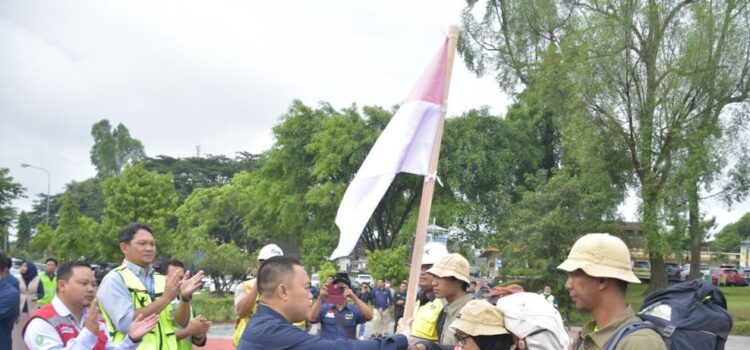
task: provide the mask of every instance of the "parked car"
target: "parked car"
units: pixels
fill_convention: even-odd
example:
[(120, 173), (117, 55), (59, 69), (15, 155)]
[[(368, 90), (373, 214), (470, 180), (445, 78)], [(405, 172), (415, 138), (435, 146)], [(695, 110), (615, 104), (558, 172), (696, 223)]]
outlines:
[(742, 285), (746, 285), (744, 286), (750, 285), (750, 268), (745, 268), (745, 270), (741, 273), (742, 279)]
[[(686, 281), (689, 275), (691, 269), (690, 267), (690, 263), (686, 264), (684, 264), (682, 270), (680, 274), (680, 280), (682, 281)], [(699, 267), (702, 277), (702, 279), (708, 279), (710, 276), (710, 269), (708, 265), (709, 264), (700, 264)]]
[(664, 266), (668, 281), (671, 282), (679, 282), (681, 277), (681, 273), (682, 269), (679, 264), (670, 262), (666, 262), (665, 261)]
[(651, 269), (650, 262), (645, 260), (634, 260), (633, 263), (633, 272), (640, 280), (645, 282), (650, 280)]
[(716, 268), (711, 270), (711, 280), (714, 285), (725, 284), (729, 286), (739, 286), (744, 285), (742, 277), (739, 273), (737, 269), (729, 268)]
[(352, 287), (354, 288), (358, 288), (360, 284), (364, 283), (368, 283), (369, 285), (373, 285), (373, 281), (372, 277), (368, 274), (358, 274), (354, 279), (352, 282)]

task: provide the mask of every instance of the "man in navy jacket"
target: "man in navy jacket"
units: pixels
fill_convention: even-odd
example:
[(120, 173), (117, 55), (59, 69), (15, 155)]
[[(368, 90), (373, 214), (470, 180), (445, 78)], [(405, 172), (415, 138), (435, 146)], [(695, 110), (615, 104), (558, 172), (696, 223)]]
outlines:
[(258, 271), (258, 287), (261, 298), (256, 314), (251, 319), (240, 340), (237, 349), (242, 350), (263, 350), (267, 349), (286, 350), (298, 349), (313, 350), (404, 350), (409, 346), (409, 337), (410, 331), (407, 322), (403, 322), (403, 326), (398, 334), (388, 338), (363, 341), (347, 339), (328, 340), (320, 337), (311, 335), (291, 324), (307, 319), (310, 307), (309, 277), (298, 261), (290, 257), (278, 256), (265, 261)]

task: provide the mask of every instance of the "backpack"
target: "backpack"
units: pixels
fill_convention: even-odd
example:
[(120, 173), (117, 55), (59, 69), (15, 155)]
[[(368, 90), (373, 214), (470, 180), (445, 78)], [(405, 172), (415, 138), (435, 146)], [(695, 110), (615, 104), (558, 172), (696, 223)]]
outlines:
[(620, 339), (637, 330), (647, 328), (652, 329), (661, 335), (668, 349), (678, 349), (723, 350), (733, 324), (732, 317), (727, 310), (726, 300), (719, 289), (706, 280), (692, 280), (673, 285), (649, 294), (637, 314), (643, 322), (634, 322), (621, 327), (604, 346), (603, 350), (614, 350)]
[(542, 296), (536, 293), (523, 292), (512, 294), (498, 299), (497, 304), (498, 309), (503, 313), (505, 328), (516, 336), (524, 341), (526, 349), (541, 349), (550, 350), (557, 349), (561, 350), (567, 349), (570, 343), (570, 338), (564, 327), (560, 313)]

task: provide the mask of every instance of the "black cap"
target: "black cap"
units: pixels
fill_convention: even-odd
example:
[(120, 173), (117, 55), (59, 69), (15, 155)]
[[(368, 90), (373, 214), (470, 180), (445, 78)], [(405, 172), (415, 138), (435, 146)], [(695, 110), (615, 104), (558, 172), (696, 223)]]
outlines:
[(338, 282), (342, 282), (346, 284), (350, 289), (351, 287), (351, 282), (349, 278), (347, 273), (343, 273), (339, 272), (341, 273), (337, 273), (332, 282), (335, 286)]

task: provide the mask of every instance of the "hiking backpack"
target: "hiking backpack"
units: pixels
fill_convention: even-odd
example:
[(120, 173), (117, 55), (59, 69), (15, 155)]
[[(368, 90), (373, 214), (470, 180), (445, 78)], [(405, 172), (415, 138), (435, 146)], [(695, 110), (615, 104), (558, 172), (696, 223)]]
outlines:
[(706, 280), (692, 280), (673, 285), (663, 289), (655, 291), (648, 295), (637, 314), (643, 322), (634, 322), (620, 328), (604, 346), (603, 350), (614, 350), (621, 339), (636, 330), (647, 328), (652, 329), (660, 334), (666, 345), (667, 349), (695, 350), (723, 350), (733, 324), (732, 317), (727, 310), (726, 300), (719, 289)]
[(523, 292), (512, 294), (498, 299), (497, 306), (503, 314), (505, 328), (516, 336), (524, 341), (526, 349), (562, 350), (567, 349), (570, 343), (569, 335), (565, 329), (559, 312), (542, 296), (536, 293)]

